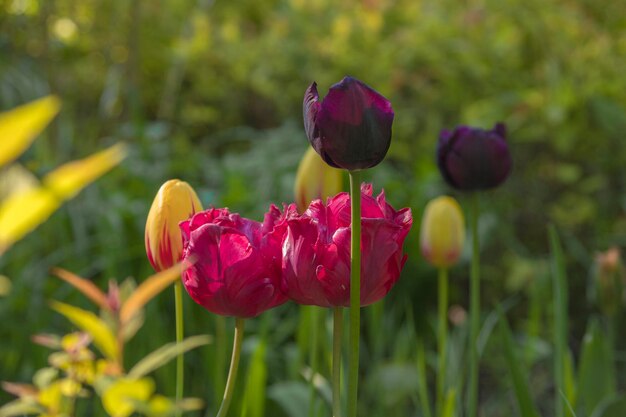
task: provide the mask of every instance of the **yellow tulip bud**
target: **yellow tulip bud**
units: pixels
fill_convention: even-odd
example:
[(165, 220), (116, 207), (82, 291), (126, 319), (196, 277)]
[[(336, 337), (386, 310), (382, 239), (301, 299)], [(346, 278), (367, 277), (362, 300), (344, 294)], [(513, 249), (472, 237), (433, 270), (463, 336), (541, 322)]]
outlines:
[(295, 199), (300, 212), (304, 212), (312, 200), (319, 199), (324, 199), (330, 196), (337, 194), (342, 191), (342, 171), (326, 164), (313, 148), (309, 147), (302, 159), (297, 170), (295, 185)]
[(145, 245), (148, 258), (154, 269), (159, 272), (168, 268), (179, 262), (182, 256), (183, 248), (182, 236), (179, 227), (179, 222), (186, 220), (194, 214), (202, 210), (202, 206), (198, 197), (192, 187), (185, 182), (177, 180), (169, 180), (161, 186), (154, 200), (147, 218), (145, 233)]
[(460, 257), (463, 247), (465, 236), (465, 228), (464, 217), (460, 206), (454, 198), (446, 196), (442, 196), (430, 201), (427, 205), (423, 214), (420, 238), (422, 255), (433, 265), (440, 268), (446, 268), (455, 264)]

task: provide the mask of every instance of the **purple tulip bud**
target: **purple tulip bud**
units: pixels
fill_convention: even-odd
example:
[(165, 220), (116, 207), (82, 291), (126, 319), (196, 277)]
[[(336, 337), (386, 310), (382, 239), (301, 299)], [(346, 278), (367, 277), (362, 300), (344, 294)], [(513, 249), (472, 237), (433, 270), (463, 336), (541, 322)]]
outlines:
[(494, 126), (493, 130), (486, 130), (464, 126), (456, 127), (453, 132), (444, 129), (440, 135), (437, 150), (437, 163), (443, 177), (450, 185), (460, 190), (469, 191), (490, 189), (500, 185), (508, 176), (512, 167), (512, 160), (506, 140), (506, 125), (499, 123)]
[(391, 139), (391, 130), (394, 114), (391, 104), (386, 98), (359, 80), (346, 76), (342, 81), (332, 86), (324, 100), (320, 102), (315, 81), (310, 85), (305, 93), (303, 104), (304, 124), (307, 137), (312, 146), (325, 162), (331, 166), (348, 170), (357, 170), (370, 168), (380, 163), (384, 158), (389, 148)]

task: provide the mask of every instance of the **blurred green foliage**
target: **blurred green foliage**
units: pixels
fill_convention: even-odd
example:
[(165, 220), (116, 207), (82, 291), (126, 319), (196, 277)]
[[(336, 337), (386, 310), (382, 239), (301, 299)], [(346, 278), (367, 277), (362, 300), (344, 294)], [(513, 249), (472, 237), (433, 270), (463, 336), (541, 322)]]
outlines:
[[(84, 306), (79, 294), (49, 277), (48, 268), (59, 265), (103, 284), (111, 277), (146, 276), (151, 272), (143, 247), (143, 228), (149, 206), (160, 184), (175, 176), (191, 183), (206, 205), (224, 206), (259, 219), (269, 203), (290, 202), (297, 163), (307, 146), (301, 122), (301, 99), (306, 86), (315, 79), (322, 94), (347, 73), (368, 83), (390, 99), (396, 112), (393, 141), (387, 160), (366, 175), (378, 189), (384, 187), (394, 207), (411, 206), (417, 220), (427, 199), (451, 191), (440, 178), (433, 157), (439, 130), (463, 123), (491, 127), (497, 120), (507, 123), (515, 166), (512, 176), (501, 188), (483, 196), (481, 223), (485, 307), (493, 306), (508, 296), (516, 301), (510, 312), (513, 330), (522, 330), (528, 346), (524, 356), (533, 370), (532, 385), (541, 412), (552, 400), (545, 340), (550, 342), (549, 299), (547, 222), (554, 222), (560, 229), (567, 258), (571, 318), (569, 343), (577, 357), (590, 308), (584, 296), (594, 253), (615, 244), (626, 248), (626, 147), (623, 143), (626, 121), (626, 0), (491, 0), (459, 2), (452, 0), (351, 0), (340, 2), (328, 0), (165, 0), (158, 2), (108, 0), (0, 0), (0, 109), (6, 109), (52, 92), (64, 99), (64, 109), (47, 134), (20, 159), (30, 170), (42, 175), (63, 161), (78, 158), (121, 139), (130, 143), (131, 153), (122, 166), (89, 188), (0, 259), (0, 272), (12, 279), (12, 294), (0, 300), (0, 379), (27, 381), (46, 360), (47, 352), (29, 342), (29, 333), (63, 328), (63, 321), (46, 313), (46, 300), (52, 298)], [(424, 338), (428, 349), (433, 341), (435, 274), (419, 257), (417, 222), (406, 244), (410, 257), (399, 285), (365, 329), (362, 406), (376, 415), (418, 409), (415, 337)], [(293, 304), (268, 313), (267, 323), (252, 322), (249, 346), (244, 351), (243, 371), (251, 363), (253, 378), (268, 380), (266, 415), (277, 416), (301, 409), (309, 391), (297, 365), (303, 360), (291, 335), (300, 323)], [(219, 321), (186, 299), (187, 334), (213, 333), (217, 344), (188, 354), (187, 395), (209, 399), (209, 411), (218, 403), (220, 381), (206, 376), (226, 373), (215, 360), (229, 350), (232, 323)], [(500, 415), (514, 404), (506, 394), (506, 362), (496, 342), (485, 342), (481, 402), (486, 415)], [(147, 352), (174, 339), (173, 297), (163, 296), (147, 308), (148, 319), (127, 355), (132, 364)], [(451, 302), (466, 306), (468, 268), (464, 265), (452, 271)], [(173, 392), (174, 366), (155, 372), (159, 392)], [(462, 356), (462, 323), (454, 330), (450, 346)], [(405, 380), (407, 391), (397, 392), (389, 382)], [(381, 388), (394, 391), (381, 402), (374, 399)], [(243, 381), (235, 394), (244, 397)], [(241, 404), (256, 404), (260, 399), (249, 399)], [(9, 398), (0, 392), (0, 403)]]

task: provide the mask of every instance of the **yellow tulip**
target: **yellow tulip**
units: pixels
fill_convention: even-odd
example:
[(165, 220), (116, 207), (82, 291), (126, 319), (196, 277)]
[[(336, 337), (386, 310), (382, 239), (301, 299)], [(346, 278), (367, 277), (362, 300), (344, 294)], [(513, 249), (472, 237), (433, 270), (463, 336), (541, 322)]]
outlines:
[(342, 191), (342, 171), (326, 164), (313, 148), (309, 147), (302, 159), (297, 170), (295, 185), (295, 200), (300, 212), (304, 212), (312, 200), (319, 199), (323, 199), (336, 194)]
[(440, 268), (446, 268), (452, 266), (459, 260), (463, 247), (465, 236), (465, 224), (463, 214), (460, 206), (454, 198), (446, 196), (442, 196), (430, 201), (427, 205), (423, 214), (420, 238), (422, 255), (433, 265)]
[(183, 247), (182, 236), (179, 227), (179, 222), (187, 219), (197, 212), (202, 211), (202, 206), (198, 197), (192, 187), (185, 182), (174, 179), (168, 181), (161, 186), (155, 198), (148, 215), (145, 231), (145, 242), (146, 250), (150, 263), (157, 272), (167, 269), (177, 263), (182, 258)]

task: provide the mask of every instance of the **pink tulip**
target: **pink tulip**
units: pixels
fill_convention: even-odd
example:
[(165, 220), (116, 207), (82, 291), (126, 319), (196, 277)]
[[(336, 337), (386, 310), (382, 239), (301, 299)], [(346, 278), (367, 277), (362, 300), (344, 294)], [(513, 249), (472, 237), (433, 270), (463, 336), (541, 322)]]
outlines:
[(184, 286), (192, 299), (213, 313), (241, 318), (255, 317), (264, 311), (281, 304), (287, 300), (280, 290), (281, 261), (280, 246), (286, 227), (285, 218), (296, 213), (295, 205), (291, 205), (282, 212), (275, 206), (271, 207), (262, 223), (244, 218), (225, 209), (211, 209), (198, 213), (180, 225), (184, 241), (183, 261), (185, 265), (182, 278)]
[[(283, 242), (282, 281), (282, 289), (288, 297), (300, 304), (315, 305), (326, 307), (349, 306), (350, 280), (350, 199), (348, 193), (341, 193), (329, 199), (325, 205), (321, 200), (314, 200), (302, 216), (291, 216), (286, 219), (287, 231)], [(402, 252), (402, 246), (412, 224), (411, 210), (407, 208), (397, 211), (387, 203), (383, 191), (376, 199), (372, 195), (372, 185), (364, 184), (361, 188), (362, 217), (361, 262), (361, 305), (366, 306), (383, 298), (397, 281), (406, 259)]]

